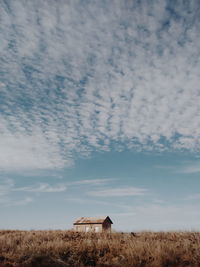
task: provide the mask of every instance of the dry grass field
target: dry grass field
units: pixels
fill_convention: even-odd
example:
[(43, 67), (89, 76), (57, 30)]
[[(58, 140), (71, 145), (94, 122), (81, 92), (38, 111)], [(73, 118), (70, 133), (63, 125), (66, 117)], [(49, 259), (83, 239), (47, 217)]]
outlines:
[(190, 267), (200, 266), (200, 233), (196, 232), (161, 232), (155, 233), (151, 232), (131, 233), (117, 233), (107, 234), (77, 233), (70, 231), (15, 231), (5, 230), (0, 232), (0, 267), (23, 266), (59, 266), (78, 267), (87, 266), (106, 267), (110, 266), (117, 267), (146, 266), (150, 267), (165, 266), (192, 266)]

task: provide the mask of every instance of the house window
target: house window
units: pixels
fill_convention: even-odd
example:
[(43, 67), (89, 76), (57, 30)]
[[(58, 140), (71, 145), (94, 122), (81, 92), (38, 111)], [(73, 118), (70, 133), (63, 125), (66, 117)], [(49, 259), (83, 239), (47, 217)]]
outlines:
[(97, 225), (95, 228), (95, 232), (99, 232), (99, 227)]
[(88, 232), (89, 232), (89, 226), (86, 226), (85, 231)]

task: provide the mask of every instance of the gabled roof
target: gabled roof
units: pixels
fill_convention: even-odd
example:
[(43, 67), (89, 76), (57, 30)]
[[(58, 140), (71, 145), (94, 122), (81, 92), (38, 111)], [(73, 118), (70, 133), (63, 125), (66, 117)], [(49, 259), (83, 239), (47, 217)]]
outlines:
[(110, 220), (109, 221), (112, 225), (113, 223), (109, 217), (110, 216), (103, 216), (101, 217), (81, 217), (74, 221), (76, 222), (73, 223), (74, 225), (79, 224), (103, 224), (106, 220)]

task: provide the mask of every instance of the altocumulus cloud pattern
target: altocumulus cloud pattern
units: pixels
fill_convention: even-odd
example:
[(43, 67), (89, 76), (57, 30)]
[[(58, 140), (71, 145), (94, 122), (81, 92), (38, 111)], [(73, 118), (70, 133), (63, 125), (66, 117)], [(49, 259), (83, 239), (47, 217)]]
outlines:
[(0, 169), (49, 168), (69, 166), (77, 156), (86, 156), (95, 151), (107, 151), (114, 149), (155, 150), (179, 150), (200, 151), (200, 89), (199, 85), (200, 71), (200, 4), (199, 0), (183, 1), (135, 1), (112, 0), (106, 1), (50, 0), (46, 1), (2, 0), (0, 4), (0, 163)]

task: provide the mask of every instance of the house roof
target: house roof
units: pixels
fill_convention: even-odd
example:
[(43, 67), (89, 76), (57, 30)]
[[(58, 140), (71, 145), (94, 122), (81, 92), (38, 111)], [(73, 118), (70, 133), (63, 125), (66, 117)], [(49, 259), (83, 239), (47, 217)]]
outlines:
[(109, 221), (112, 225), (113, 223), (109, 217), (110, 216), (103, 216), (101, 217), (81, 217), (74, 221), (76, 222), (72, 223), (75, 225), (76, 224), (103, 224), (106, 220), (110, 220)]

